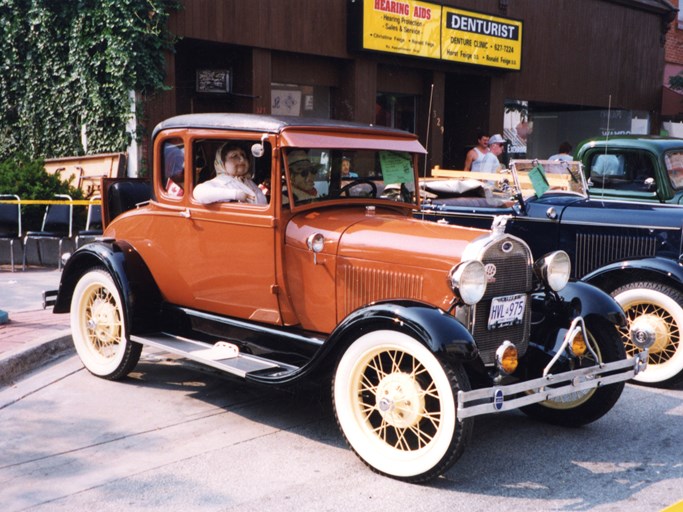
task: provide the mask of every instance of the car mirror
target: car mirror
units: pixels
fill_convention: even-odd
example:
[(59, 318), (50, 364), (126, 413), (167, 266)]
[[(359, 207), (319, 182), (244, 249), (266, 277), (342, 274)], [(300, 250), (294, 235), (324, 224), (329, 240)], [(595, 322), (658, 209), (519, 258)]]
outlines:
[(261, 139), (260, 143), (256, 143), (251, 146), (251, 151), (252, 155), (256, 158), (258, 158), (262, 157), (265, 151), (264, 150), (264, 144), (268, 136), (264, 134)]

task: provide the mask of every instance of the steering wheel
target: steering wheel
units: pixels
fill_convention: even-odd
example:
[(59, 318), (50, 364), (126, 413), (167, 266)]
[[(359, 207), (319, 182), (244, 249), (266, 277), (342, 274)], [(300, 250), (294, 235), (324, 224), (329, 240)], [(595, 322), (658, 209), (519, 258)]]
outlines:
[(370, 185), (373, 194), (369, 197), (377, 197), (377, 193), (378, 191), (377, 186), (374, 181), (364, 178), (357, 178), (342, 187), (339, 192), (339, 195), (345, 194), (349, 197), (349, 190), (352, 188), (362, 184), (366, 184)]

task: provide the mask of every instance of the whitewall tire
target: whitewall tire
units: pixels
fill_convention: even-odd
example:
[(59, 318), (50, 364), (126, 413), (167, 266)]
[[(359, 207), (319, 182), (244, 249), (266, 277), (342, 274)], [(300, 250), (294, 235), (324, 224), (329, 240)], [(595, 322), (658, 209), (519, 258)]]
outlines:
[(460, 457), (471, 433), (471, 419), (459, 420), (457, 416), (456, 398), (458, 389), (470, 390), (469, 382), (462, 367), (444, 364), (428, 349), (413, 337), (394, 330), (377, 330), (361, 336), (349, 346), (338, 362), (333, 383), (333, 397), (336, 417), (341, 430), (350, 446), (365, 463), (377, 472), (407, 481), (425, 481), (441, 474)]

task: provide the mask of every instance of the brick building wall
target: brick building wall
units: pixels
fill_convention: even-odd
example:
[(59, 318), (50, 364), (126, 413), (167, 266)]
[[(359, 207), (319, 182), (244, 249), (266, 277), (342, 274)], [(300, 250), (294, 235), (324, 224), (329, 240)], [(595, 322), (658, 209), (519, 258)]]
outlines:
[[(671, 23), (669, 30), (666, 35), (665, 50), (665, 62), (663, 78), (662, 99), (662, 119), (664, 123), (664, 127), (671, 134), (679, 137), (683, 136), (683, 102), (683, 91), (673, 91), (669, 86), (670, 77), (683, 73), (683, 14), (679, 11), (678, 18)], [(670, 0), (675, 7), (679, 8), (680, 0)], [(666, 121), (674, 121), (673, 126)]]

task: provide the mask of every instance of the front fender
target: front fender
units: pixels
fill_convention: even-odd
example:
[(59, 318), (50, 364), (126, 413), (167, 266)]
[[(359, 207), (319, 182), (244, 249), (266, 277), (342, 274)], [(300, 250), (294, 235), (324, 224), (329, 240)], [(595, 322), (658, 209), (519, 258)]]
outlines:
[(53, 311), (57, 313), (66, 313), (70, 311), (72, 296), (78, 280), (86, 273), (96, 267), (104, 267), (114, 281), (121, 295), (129, 333), (138, 333), (153, 329), (158, 323), (161, 301), (161, 294), (146, 264), (137, 251), (127, 242), (111, 242), (103, 241), (90, 243), (77, 250), (68, 261), (63, 269), (57, 296)]
[(610, 295), (599, 288), (590, 284), (581, 281), (569, 282), (558, 294), (561, 299), (568, 307), (566, 308), (567, 322), (570, 323), (575, 316), (582, 316), (585, 318), (595, 315), (603, 317), (613, 325), (626, 326), (626, 318), (622, 308)]
[(531, 344), (538, 348), (544, 347), (543, 351), (547, 353), (553, 353), (561, 343), (565, 332), (575, 317), (581, 316), (588, 322), (595, 320), (602, 320), (616, 326), (623, 327), (627, 325), (626, 317), (620, 305), (608, 294), (595, 286), (579, 281), (569, 282), (561, 291), (555, 294), (537, 293), (532, 296), (534, 317), (531, 333)]
[(661, 280), (670, 282), (679, 289), (683, 289), (683, 266), (677, 261), (673, 259), (657, 257), (616, 262), (597, 269), (582, 277), (581, 281), (596, 285), (601, 288), (605, 289), (610, 282), (623, 282), (626, 274), (631, 273), (648, 273), (657, 277)]
[(345, 318), (329, 336), (326, 346), (333, 347), (349, 342), (370, 331), (381, 328), (396, 329), (411, 335), (427, 346), (433, 352), (442, 354), (463, 361), (473, 360), (479, 355), (474, 339), (466, 327), (452, 316), (440, 309), (425, 303), (407, 300), (376, 302), (355, 311)]

